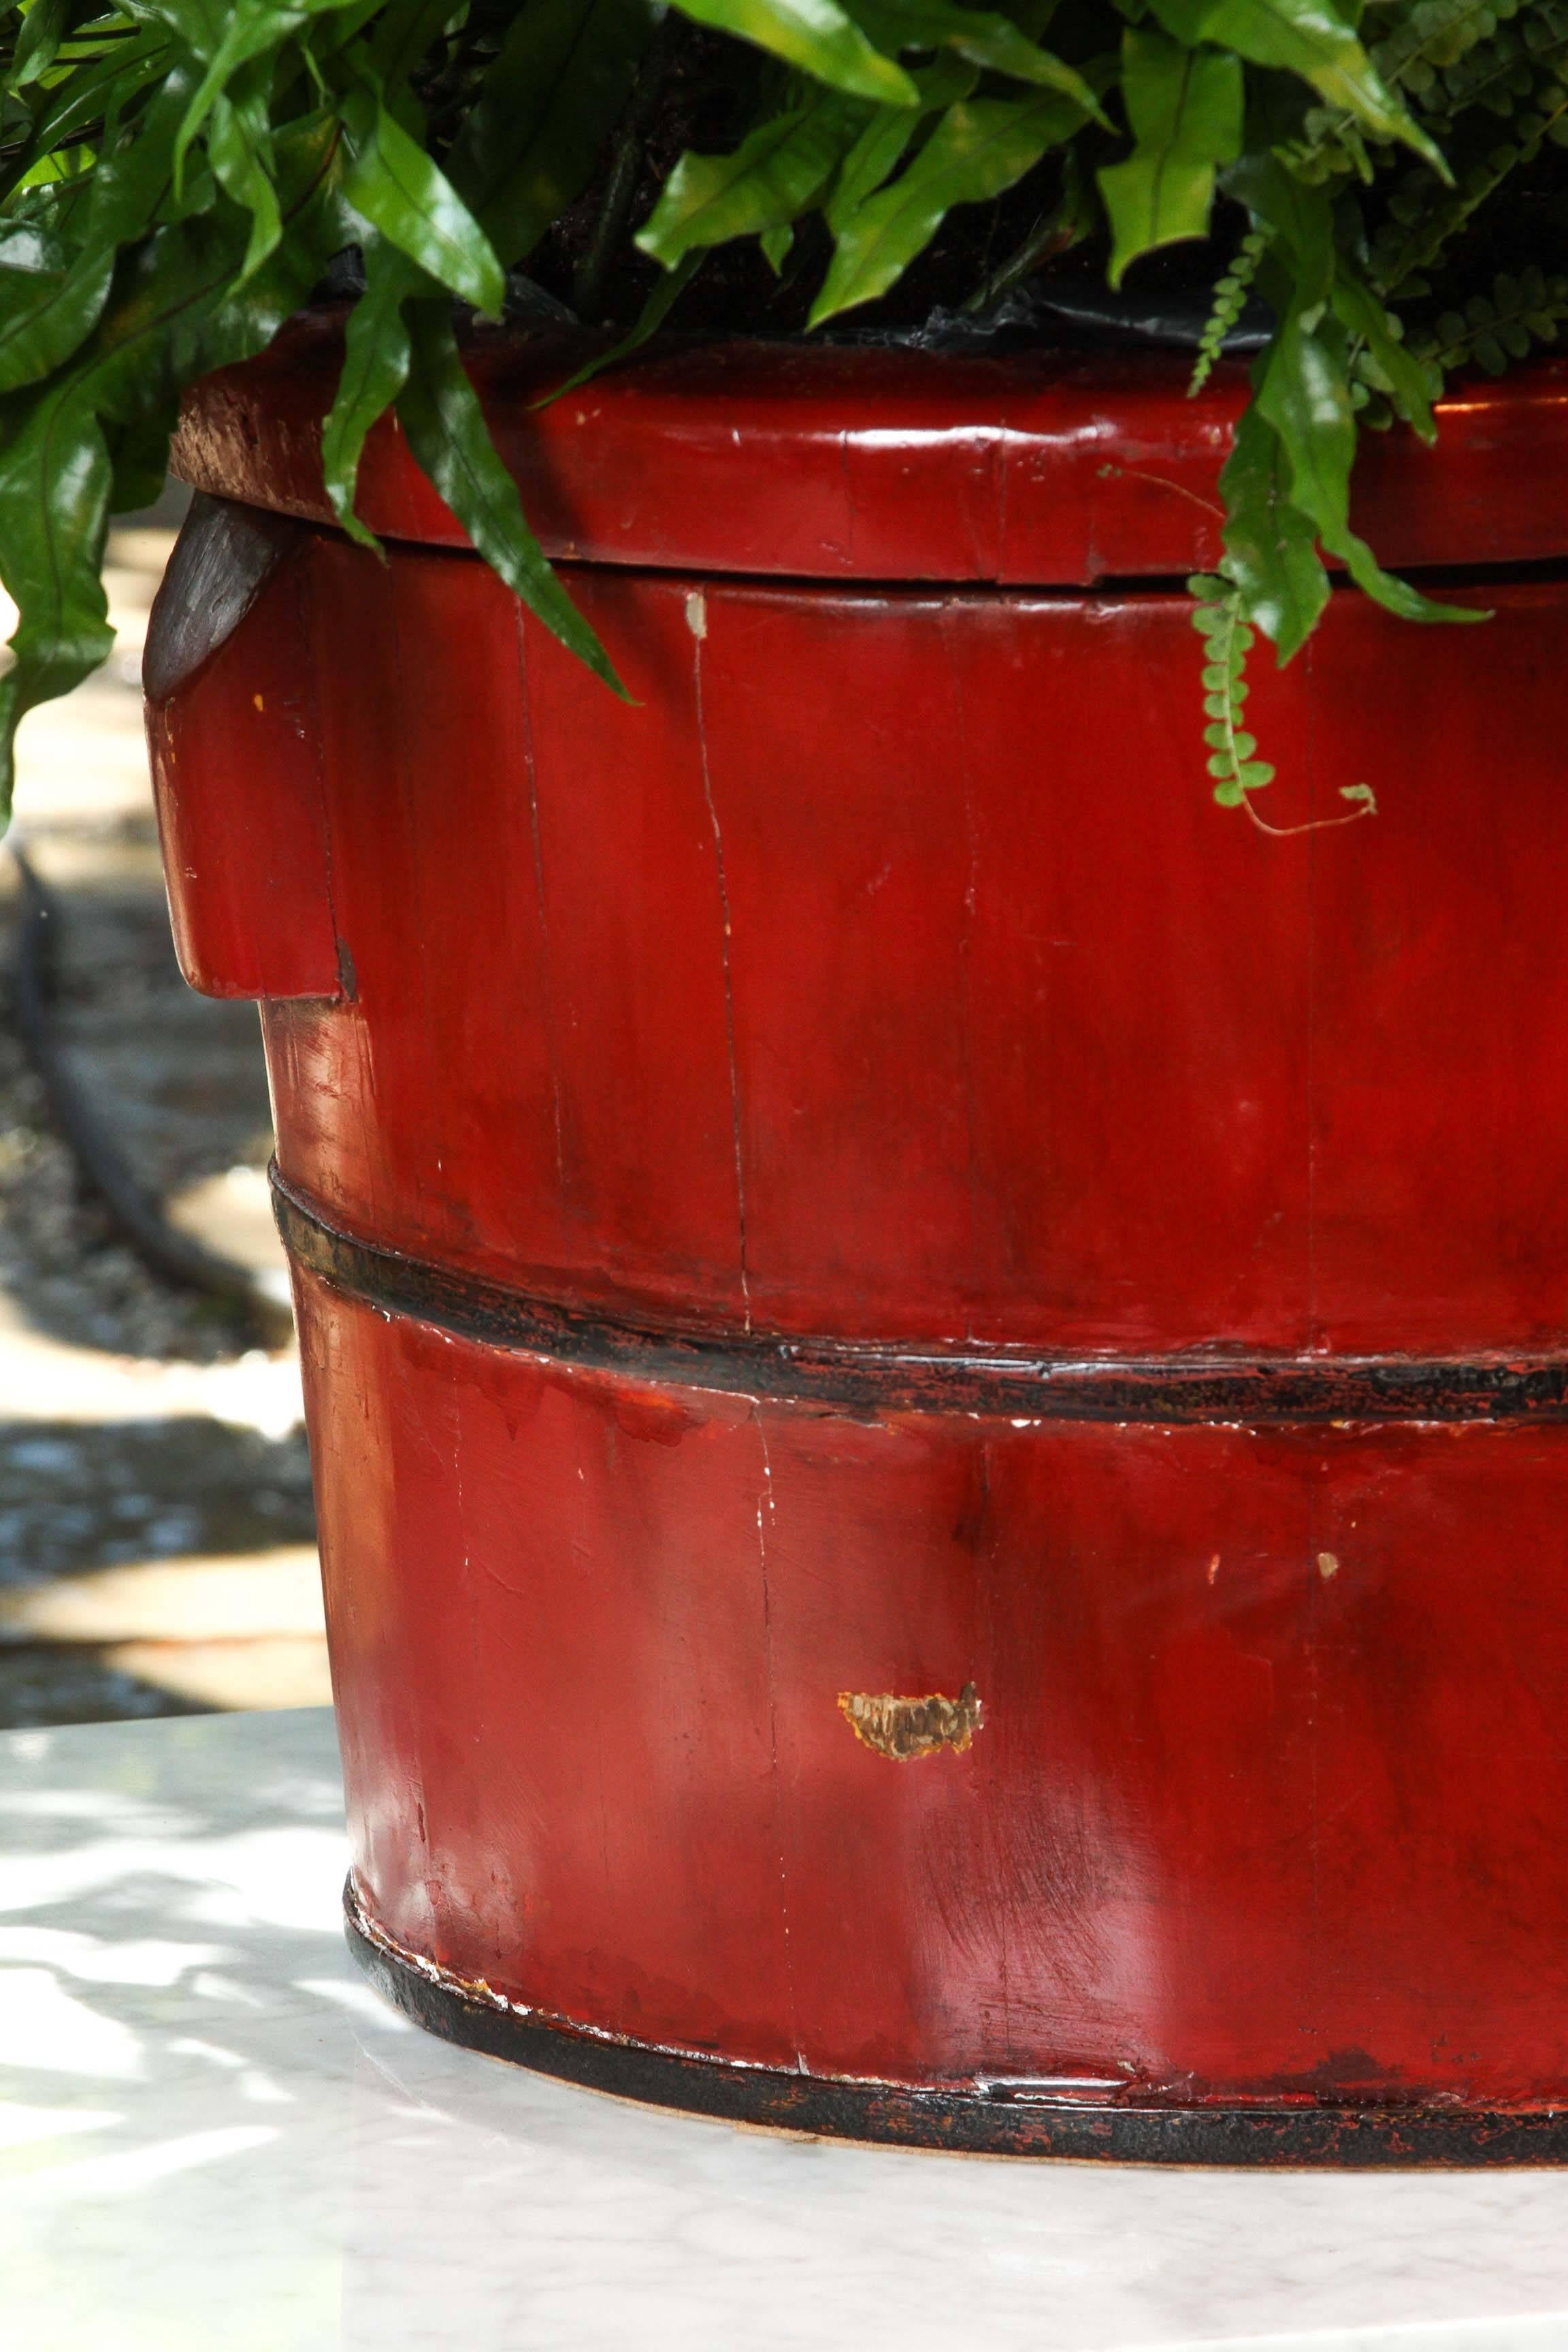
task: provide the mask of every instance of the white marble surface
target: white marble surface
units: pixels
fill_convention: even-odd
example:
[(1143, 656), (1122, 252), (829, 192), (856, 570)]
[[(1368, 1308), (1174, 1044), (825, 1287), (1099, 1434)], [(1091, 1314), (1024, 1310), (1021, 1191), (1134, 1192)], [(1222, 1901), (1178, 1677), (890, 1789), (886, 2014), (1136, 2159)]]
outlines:
[(0, 1736), (0, 2343), (25, 2352), (372, 2352), (532, 2350), (735, 2352), (924, 2345), (1068, 2352), (1221, 2347), (1234, 2352), (1568, 2352), (1568, 2173), (1414, 2176), (1238, 2175), (1014, 2164), (790, 2141), (638, 2109), (538, 2079), (431, 2041), (375, 2001), (345, 1956), (338, 1918), (344, 1853), (331, 1717), (324, 1711), (121, 1724)]

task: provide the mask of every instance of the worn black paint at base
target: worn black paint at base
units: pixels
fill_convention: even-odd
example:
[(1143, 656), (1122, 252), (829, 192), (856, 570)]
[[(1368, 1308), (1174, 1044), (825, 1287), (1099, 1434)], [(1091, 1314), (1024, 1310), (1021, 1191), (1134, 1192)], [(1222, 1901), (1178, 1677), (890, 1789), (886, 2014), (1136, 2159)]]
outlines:
[(414, 2021), (444, 2040), (575, 2084), (643, 2104), (734, 2123), (859, 2142), (968, 2153), (1122, 2163), (1249, 2168), (1385, 2169), (1568, 2164), (1568, 2111), (1503, 2112), (1449, 2107), (1086, 2105), (957, 2090), (924, 2091), (824, 2078), (670, 2053), (636, 2042), (604, 2040), (498, 2007), (434, 1980), (365, 1934), (351, 1888), (344, 1891), (349, 1948), (376, 1991)]
[(1568, 1357), (1460, 1360), (1399, 1357), (1241, 1359), (1217, 1355), (1077, 1360), (1006, 1349), (921, 1349), (884, 1342), (789, 1336), (718, 1327), (703, 1331), (643, 1328), (366, 1241), (331, 1225), (272, 1171), (278, 1229), (294, 1263), (384, 1313), (424, 1322), (460, 1338), (637, 1380), (803, 1403), (849, 1413), (958, 1412), (1068, 1421), (1250, 1424), (1568, 1420)]

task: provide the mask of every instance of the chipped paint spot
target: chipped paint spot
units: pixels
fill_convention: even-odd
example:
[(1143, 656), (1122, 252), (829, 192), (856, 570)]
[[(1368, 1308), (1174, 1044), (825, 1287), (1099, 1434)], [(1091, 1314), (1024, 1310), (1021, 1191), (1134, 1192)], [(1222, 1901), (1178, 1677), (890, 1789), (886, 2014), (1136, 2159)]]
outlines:
[(1340, 1564), (1337, 1557), (1333, 1552), (1324, 1550), (1318, 1553), (1317, 1563), (1321, 1576), (1325, 1581), (1332, 1579), (1338, 1572)]
[(253, 695), (253, 705), (258, 712), (264, 712), (265, 709), (264, 698), (261, 693), (257, 693)]
[(946, 1748), (961, 1753), (968, 1748), (983, 1722), (983, 1709), (973, 1682), (966, 1682), (956, 1699), (935, 1694), (916, 1696), (841, 1692), (837, 1703), (858, 1739), (877, 1753), (900, 1762)]
[(685, 600), (685, 614), (688, 625), (693, 636), (700, 641), (705, 639), (707, 631), (705, 593), (700, 590), (689, 593)]
[(1206, 1574), (1206, 1580), (1212, 1587), (1215, 1582), (1220, 1566), (1220, 1556), (1217, 1552), (1211, 1557)]

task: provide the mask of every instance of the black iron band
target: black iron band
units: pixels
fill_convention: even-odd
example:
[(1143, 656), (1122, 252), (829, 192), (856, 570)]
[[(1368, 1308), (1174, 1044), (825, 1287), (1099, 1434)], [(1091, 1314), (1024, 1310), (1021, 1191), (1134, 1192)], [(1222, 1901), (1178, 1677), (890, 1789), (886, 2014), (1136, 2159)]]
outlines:
[(415, 1318), (465, 1339), (640, 1380), (868, 1413), (938, 1412), (1072, 1421), (1223, 1423), (1568, 1420), (1568, 1356), (1463, 1361), (1406, 1358), (1070, 1360), (1012, 1350), (926, 1350), (880, 1342), (791, 1338), (725, 1328), (700, 1334), (645, 1328), (531, 1296), (484, 1276), (411, 1257), (333, 1227), (273, 1171), (274, 1207), (283, 1240), (295, 1264), (387, 1314)]
[(970, 2090), (921, 2090), (828, 2078), (677, 2054), (636, 2042), (600, 2039), (478, 2000), (434, 1979), (366, 1934), (351, 1892), (345, 1888), (345, 1927), (351, 1951), (376, 1991), (414, 2021), (444, 2040), (567, 2082), (642, 2104), (735, 2123), (860, 2142), (969, 2153), (1126, 2163), (1291, 2168), (1426, 2168), (1555, 2165), (1568, 2162), (1568, 2111), (1500, 2112), (1448, 2107), (1086, 2105)]

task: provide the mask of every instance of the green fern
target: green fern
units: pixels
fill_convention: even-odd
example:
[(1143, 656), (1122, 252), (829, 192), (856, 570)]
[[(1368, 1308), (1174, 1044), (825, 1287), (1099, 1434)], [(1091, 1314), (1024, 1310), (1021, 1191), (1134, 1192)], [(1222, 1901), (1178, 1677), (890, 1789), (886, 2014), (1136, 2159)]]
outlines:
[(1436, 136), (1447, 137), (1461, 114), (1478, 108), (1501, 118), (1516, 118), (1521, 106), (1528, 107), (1543, 77), (1559, 71), (1568, 52), (1568, 9), (1558, 0), (1537, 0), (1533, 9), (1516, 22), (1500, 24), (1495, 33), (1436, 71), (1426, 90), (1418, 92), (1424, 119)]
[(1276, 767), (1256, 757), (1257, 741), (1243, 725), (1242, 709), (1249, 692), (1244, 673), (1257, 635), (1244, 616), (1241, 592), (1235, 583), (1222, 573), (1193, 575), (1185, 583), (1194, 601), (1192, 623), (1204, 641), (1205, 738), (1210, 754), (1207, 764), (1215, 803), (1226, 807), (1244, 807), (1257, 828), (1279, 839), (1328, 829), (1378, 814), (1375, 795), (1365, 782), (1341, 788), (1340, 797), (1351, 805), (1345, 814), (1281, 827), (1267, 823), (1254, 808), (1249, 795), (1274, 782)]
[(1195, 603), (1191, 621), (1205, 641), (1204, 708), (1208, 720), (1203, 738), (1211, 751), (1207, 764), (1216, 803), (1226, 807), (1243, 806), (1249, 793), (1270, 784), (1277, 772), (1272, 764), (1256, 758), (1257, 740), (1242, 725), (1242, 707), (1250, 692), (1245, 677), (1247, 657), (1255, 642), (1255, 632), (1242, 616), (1240, 592), (1234, 583), (1220, 574), (1197, 574), (1188, 579), (1187, 587)]
[(1202, 390), (1222, 352), (1225, 340), (1237, 323), (1258, 268), (1270, 241), (1270, 231), (1256, 228), (1244, 236), (1230, 268), (1215, 285), (1211, 310), (1201, 337), (1187, 397), (1195, 397)]
[[(364, 280), (322, 449), (328, 495), (351, 534), (360, 450), (388, 406), (480, 551), (546, 623), (607, 677), (608, 660), (543, 559), (489, 437), (452, 331), (453, 300), (496, 317), (518, 278), (605, 321), (604, 367), (637, 350), (710, 249), (753, 237), (782, 282), (738, 268), (709, 306), (740, 331), (826, 322), (895, 296), (921, 307), (936, 289), (977, 315), (1048, 256), (1099, 236), (1114, 281), (1141, 257), (1212, 236), (1221, 199), (1247, 213), (1198, 343), (1191, 390), (1203, 389), (1255, 283), (1274, 320), (1219, 485), (1225, 561), (1198, 583), (1211, 777), (1221, 803), (1248, 809), (1273, 773), (1243, 725), (1247, 654), (1262, 635), (1289, 661), (1329, 602), (1329, 561), (1387, 608), (1414, 620), (1475, 618), (1387, 575), (1350, 522), (1355, 426), (1404, 421), (1431, 436), (1430, 395), (1456, 368), (1500, 369), (1560, 333), (1568, 281), (1521, 267), (1557, 229), (1563, 174), (1550, 143), (1568, 144), (1568, 0), (1079, 0), (1068, 10), (1042, 0), (0, 0), (0, 570), (21, 611), (14, 666), (0, 676), (0, 805), (16, 719), (101, 660), (110, 641), (98, 572), (109, 513), (142, 501), (187, 383), (261, 348), (348, 247), (359, 248)], [(730, 124), (724, 153), (670, 151), (695, 121)], [(1475, 293), (1482, 247), (1519, 273)], [(988, 238), (1036, 224), (998, 268)]]
[(1536, 345), (1555, 343), (1560, 324), (1568, 320), (1568, 276), (1547, 276), (1532, 267), (1516, 278), (1500, 274), (1494, 281), (1490, 297), (1474, 293), (1460, 310), (1444, 311), (1427, 335), (1410, 338), (1411, 352), (1432, 369), (1434, 394), (1441, 388), (1442, 378), (1470, 363), (1499, 376), (1514, 362), (1525, 358)]
[(1373, 61), (1387, 82), (1416, 99), (1428, 99), (1442, 76), (1476, 48), (1492, 41), (1501, 22), (1517, 15), (1522, 0), (1423, 0), (1404, 22), (1373, 47)]
[[(1421, 0), (1405, 19), (1372, 47), (1373, 60), (1388, 87), (1415, 102), (1425, 120), (1425, 105), (1435, 98), (1447, 114), (1458, 111), (1458, 102), (1445, 78), (1476, 49), (1489, 53), (1502, 20), (1514, 16), (1525, 0)], [(1342, 107), (1317, 107), (1307, 112), (1300, 138), (1284, 148), (1292, 173), (1307, 185), (1317, 185), (1351, 173), (1367, 185), (1376, 177), (1367, 144), (1352, 113)]]
[(1446, 248), (1496, 192), (1522, 166), (1533, 162), (1546, 142), (1568, 146), (1568, 83), (1552, 77), (1550, 85), (1537, 89), (1538, 103), (1514, 121), (1518, 138), (1495, 146), (1463, 170), (1454, 189), (1443, 190), (1433, 175), (1421, 170), (1409, 174), (1389, 201), (1390, 219), (1373, 246), (1373, 280), (1385, 297), (1406, 291), (1412, 278), (1431, 270)]

